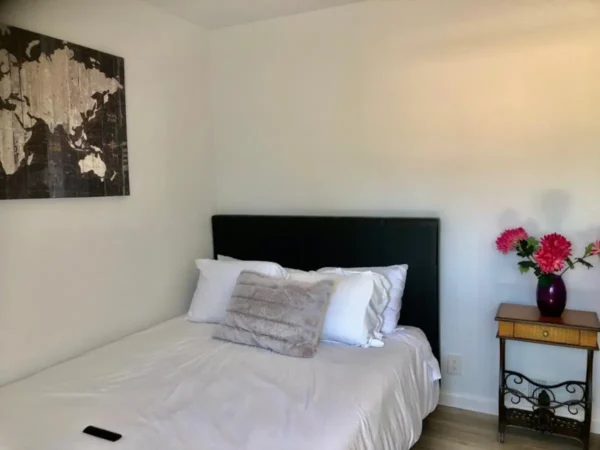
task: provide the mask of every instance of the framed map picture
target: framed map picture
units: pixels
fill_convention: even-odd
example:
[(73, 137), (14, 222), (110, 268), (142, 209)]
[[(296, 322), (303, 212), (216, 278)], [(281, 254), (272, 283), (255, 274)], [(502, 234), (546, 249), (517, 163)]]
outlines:
[(129, 194), (129, 176), (126, 117), (124, 59), (64, 41), (17, 28), (0, 24), (0, 199), (124, 196)]

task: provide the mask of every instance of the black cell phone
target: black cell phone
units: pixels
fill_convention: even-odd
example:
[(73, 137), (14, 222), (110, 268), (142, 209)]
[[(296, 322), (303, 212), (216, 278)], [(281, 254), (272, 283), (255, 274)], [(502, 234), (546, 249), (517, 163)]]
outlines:
[(87, 426), (83, 431), (83, 433), (102, 439), (112, 442), (116, 442), (122, 438), (122, 435), (117, 433), (102, 429), (92, 426)]

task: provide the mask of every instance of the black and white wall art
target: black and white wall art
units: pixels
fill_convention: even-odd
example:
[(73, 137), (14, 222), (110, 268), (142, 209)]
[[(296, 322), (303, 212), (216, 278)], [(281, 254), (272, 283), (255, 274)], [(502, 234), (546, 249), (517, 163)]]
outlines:
[(129, 195), (129, 175), (126, 120), (124, 59), (36, 33), (0, 24), (0, 199), (121, 196)]

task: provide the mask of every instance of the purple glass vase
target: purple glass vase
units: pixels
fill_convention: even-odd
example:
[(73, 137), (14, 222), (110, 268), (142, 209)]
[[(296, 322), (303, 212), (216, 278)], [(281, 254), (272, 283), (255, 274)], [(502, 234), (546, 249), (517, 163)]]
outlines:
[(537, 305), (542, 316), (553, 317), (560, 317), (565, 309), (567, 300), (567, 292), (565, 283), (560, 275), (551, 274), (541, 276), (538, 281), (537, 294)]

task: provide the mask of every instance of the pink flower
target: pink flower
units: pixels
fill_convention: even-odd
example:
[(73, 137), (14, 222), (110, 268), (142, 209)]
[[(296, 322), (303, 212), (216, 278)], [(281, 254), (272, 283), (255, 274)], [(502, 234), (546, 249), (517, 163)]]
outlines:
[(534, 254), (535, 258), (543, 273), (551, 274), (559, 271), (563, 270), (565, 262), (564, 260), (553, 255), (551, 251), (540, 249)]
[(600, 255), (600, 240), (598, 240), (594, 242), (592, 248), (590, 255), (594, 256), (595, 255)]
[(529, 236), (523, 227), (513, 229), (509, 229), (505, 231), (500, 235), (496, 241), (497, 250), (507, 255), (511, 251), (515, 251), (518, 245), (521, 240), (526, 240)]
[(541, 247), (534, 255), (535, 259), (538, 263), (543, 273), (553, 273), (561, 270), (564, 268), (566, 259), (572, 255), (572, 244), (563, 236), (559, 234), (553, 233), (543, 237), (540, 242)]

